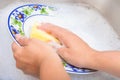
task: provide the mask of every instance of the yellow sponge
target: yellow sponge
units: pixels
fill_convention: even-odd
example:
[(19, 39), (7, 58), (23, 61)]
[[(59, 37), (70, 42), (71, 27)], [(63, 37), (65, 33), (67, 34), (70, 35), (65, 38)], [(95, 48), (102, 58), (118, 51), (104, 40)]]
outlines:
[(30, 38), (35, 38), (45, 42), (47, 42), (51, 41), (59, 43), (59, 42), (56, 38), (44, 31), (37, 28), (39, 26), (35, 25), (34, 25), (31, 30), (30, 34)]

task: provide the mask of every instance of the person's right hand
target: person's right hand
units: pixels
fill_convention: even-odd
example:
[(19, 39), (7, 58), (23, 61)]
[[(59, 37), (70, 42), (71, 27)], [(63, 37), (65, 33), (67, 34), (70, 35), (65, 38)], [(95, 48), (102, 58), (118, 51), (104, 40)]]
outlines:
[(89, 68), (89, 67), (92, 63), (92, 54), (93, 56), (96, 51), (89, 47), (88, 44), (87, 44), (81, 39), (76, 35), (73, 33), (65, 29), (55, 25), (48, 23), (43, 23), (39, 28), (45, 31), (54, 36), (59, 40), (60, 40), (60, 41), (64, 46), (64, 47), (59, 48), (57, 52), (58, 52), (58, 53), (64, 60), (73, 65), (78, 67), (83, 68), (83, 67), (85, 68)]

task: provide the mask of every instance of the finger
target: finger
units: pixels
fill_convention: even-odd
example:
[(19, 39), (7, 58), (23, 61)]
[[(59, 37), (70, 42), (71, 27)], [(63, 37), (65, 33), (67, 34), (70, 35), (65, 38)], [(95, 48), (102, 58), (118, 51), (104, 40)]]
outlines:
[(28, 74), (34, 76), (38, 76), (39, 71), (37, 72), (36, 73), (36, 68), (32, 67), (33, 66), (28, 66), (28, 64), (23, 63), (20, 61), (16, 61), (16, 67), (24, 72), (24, 74)]
[(16, 66), (18, 69), (25, 70), (27, 65), (18, 60), (16, 60)]
[(16, 35), (16, 37), (15, 35), (16, 39), (21, 46), (25, 46), (29, 44), (28, 43), (29, 39), (20, 35)]
[(13, 42), (12, 45), (13, 57), (14, 55), (15, 60), (18, 60), (21, 53), (22, 47), (15, 42)]
[(41, 24), (41, 26), (39, 28), (51, 34), (60, 40), (60, 42), (62, 42), (65, 46), (70, 47), (74, 44), (73, 43), (70, 39), (74, 39), (78, 37), (77, 36), (71, 32), (65, 29), (55, 25), (48, 23), (45, 23)]
[(57, 51), (57, 52), (60, 56), (61, 57), (65, 60), (68, 61), (69, 59), (69, 52), (67, 48), (59, 48)]
[(14, 53), (20, 48), (22, 48), (15, 42), (13, 42), (12, 45), (12, 50)]
[(30, 66), (32, 67), (27, 66), (27, 68), (23, 70), (24, 74), (33, 75), (31, 76), (38, 77), (39, 75), (39, 71), (36, 67)]

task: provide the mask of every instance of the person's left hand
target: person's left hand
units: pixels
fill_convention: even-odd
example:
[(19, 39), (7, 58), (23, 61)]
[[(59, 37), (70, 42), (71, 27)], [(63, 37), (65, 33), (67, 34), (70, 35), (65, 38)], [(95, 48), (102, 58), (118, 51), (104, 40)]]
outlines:
[(18, 42), (21, 46), (18, 45), (14, 42), (13, 41), (12, 48), (14, 55), (14, 57), (16, 61), (16, 64), (17, 68), (21, 69), (25, 72), (24, 73), (30, 74), (35, 76), (39, 76), (39, 71), (41, 70), (39, 70), (42, 63), (44, 63), (44, 61), (48, 60), (49, 62), (48, 58), (51, 59), (49, 58), (54, 58), (55, 56), (55, 59), (59, 59), (57, 54), (56, 53), (53, 48), (44, 42), (40, 41), (36, 39), (29, 39), (24, 37), (18, 36), (16, 37)]

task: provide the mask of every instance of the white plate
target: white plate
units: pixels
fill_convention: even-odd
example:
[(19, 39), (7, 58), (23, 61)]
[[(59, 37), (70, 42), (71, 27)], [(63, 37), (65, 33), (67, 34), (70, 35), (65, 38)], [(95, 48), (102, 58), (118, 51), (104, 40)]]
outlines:
[[(18, 34), (23, 35), (29, 37), (29, 33), (31, 25), (32, 25), (37, 22), (46, 22), (46, 20), (49, 22), (54, 22), (54, 20), (55, 20), (53, 16), (56, 14), (54, 14), (57, 10), (53, 7), (48, 6), (39, 4), (28, 4), (26, 5), (20, 6), (13, 10), (10, 14), (8, 20), (8, 27), (11, 34), (14, 40), (17, 42), (17, 40), (15, 38), (15, 34)], [(79, 74), (89, 74), (95, 72), (97, 71), (95, 70), (87, 69), (81, 68), (83, 69), (79, 68), (78, 68), (69, 64), (65, 63), (64, 62), (64, 66), (66, 70), (68, 73)]]

